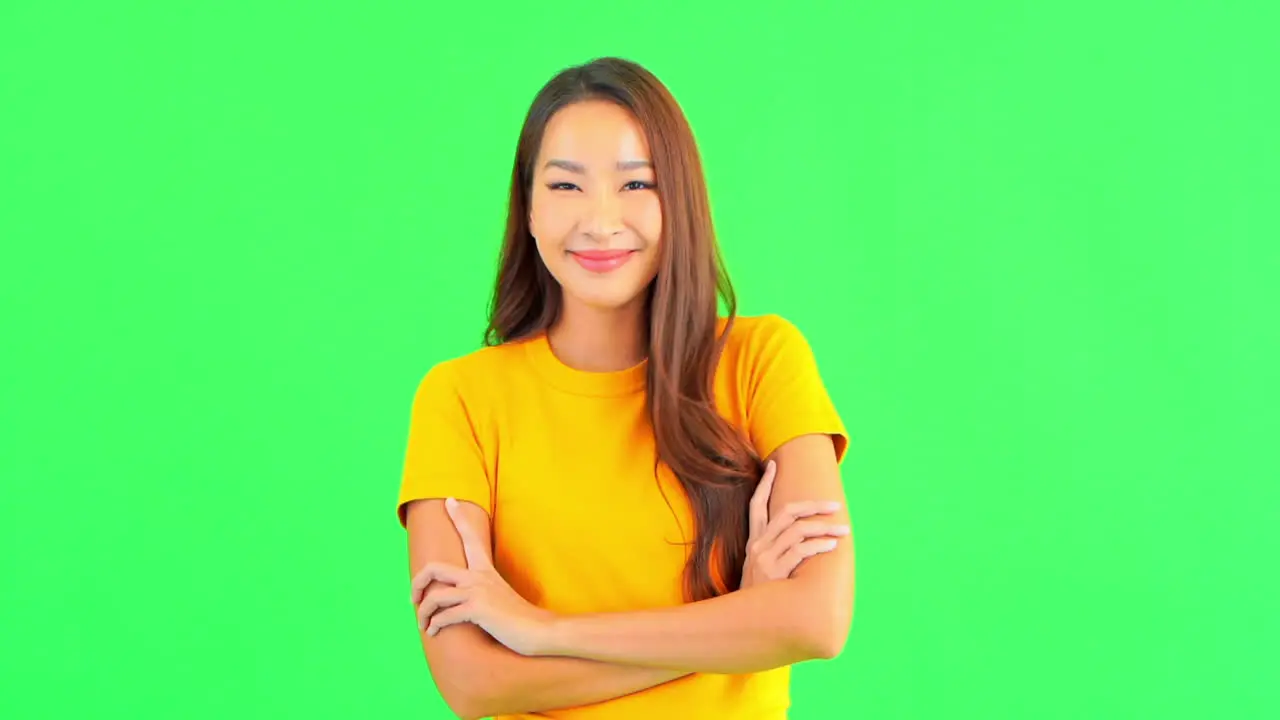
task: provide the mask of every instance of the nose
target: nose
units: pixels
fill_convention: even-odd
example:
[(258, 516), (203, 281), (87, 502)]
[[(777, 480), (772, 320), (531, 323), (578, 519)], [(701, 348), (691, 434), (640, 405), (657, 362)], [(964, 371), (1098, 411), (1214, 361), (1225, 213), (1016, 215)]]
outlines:
[(603, 192), (594, 198), (583, 220), (582, 231), (597, 241), (605, 241), (624, 230), (622, 203), (615, 193)]

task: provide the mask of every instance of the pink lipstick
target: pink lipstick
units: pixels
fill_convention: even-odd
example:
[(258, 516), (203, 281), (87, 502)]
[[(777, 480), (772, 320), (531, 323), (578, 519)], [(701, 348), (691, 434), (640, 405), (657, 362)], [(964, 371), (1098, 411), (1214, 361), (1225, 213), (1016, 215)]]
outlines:
[(636, 251), (632, 250), (585, 250), (581, 251), (569, 251), (574, 259), (583, 267), (591, 272), (602, 273), (610, 272), (625, 264)]

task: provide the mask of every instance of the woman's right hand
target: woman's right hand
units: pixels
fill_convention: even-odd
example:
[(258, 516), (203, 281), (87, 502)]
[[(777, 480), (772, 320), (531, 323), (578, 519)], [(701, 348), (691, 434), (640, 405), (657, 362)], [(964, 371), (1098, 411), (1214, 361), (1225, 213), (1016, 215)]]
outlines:
[(828, 522), (820, 516), (831, 514), (840, 508), (840, 502), (796, 502), (788, 504), (773, 518), (769, 518), (769, 502), (776, 471), (776, 462), (770, 461), (750, 502), (747, 554), (742, 575), (741, 588), (776, 580), (787, 579), (806, 558), (835, 549), (837, 543), (836, 538), (850, 534), (850, 526)]

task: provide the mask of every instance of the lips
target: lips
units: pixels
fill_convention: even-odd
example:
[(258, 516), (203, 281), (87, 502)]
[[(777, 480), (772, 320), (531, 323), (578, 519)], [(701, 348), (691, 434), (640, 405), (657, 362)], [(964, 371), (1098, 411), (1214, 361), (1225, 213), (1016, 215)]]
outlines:
[(569, 251), (575, 260), (584, 268), (592, 272), (601, 273), (609, 272), (618, 268), (625, 264), (637, 251), (624, 249), (622, 250), (593, 250)]

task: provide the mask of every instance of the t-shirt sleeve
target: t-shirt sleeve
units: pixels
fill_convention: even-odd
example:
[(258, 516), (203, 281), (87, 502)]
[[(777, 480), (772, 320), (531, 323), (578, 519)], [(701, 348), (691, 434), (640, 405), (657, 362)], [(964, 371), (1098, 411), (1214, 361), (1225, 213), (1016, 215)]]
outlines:
[(404, 526), (406, 519), (406, 505), (413, 500), (454, 498), (473, 503), (492, 515), (492, 486), (474, 414), (461, 393), (456, 372), (447, 362), (432, 368), (420, 383), (413, 400), (406, 453), (397, 507), (400, 522)]
[(751, 442), (764, 459), (788, 441), (807, 434), (826, 434), (833, 437), (838, 463), (844, 459), (849, 441), (847, 432), (821, 377), (814, 354), (807, 340), (795, 325), (778, 316), (767, 316), (761, 319), (750, 340), (750, 371), (747, 422)]

